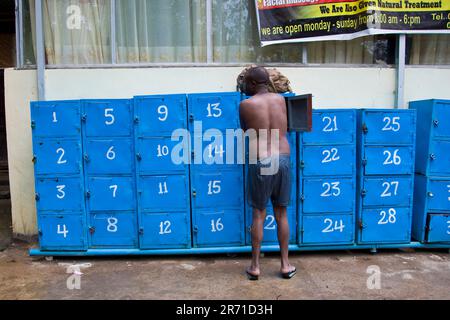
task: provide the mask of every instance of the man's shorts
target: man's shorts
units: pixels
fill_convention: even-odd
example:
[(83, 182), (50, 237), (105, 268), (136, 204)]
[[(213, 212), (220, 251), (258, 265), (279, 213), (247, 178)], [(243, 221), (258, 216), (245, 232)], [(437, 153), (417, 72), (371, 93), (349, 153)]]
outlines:
[(248, 171), (248, 201), (249, 205), (260, 210), (264, 210), (266, 207), (270, 197), (273, 206), (287, 207), (290, 203), (291, 185), (291, 176), (290, 155), (279, 155), (279, 165), (277, 170), (268, 175), (264, 175), (264, 169), (269, 172), (269, 168), (274, 168), (273, 161), (277, 161), (275, 157), (270, 157), (259, 161), (255, 164), (249, 164)]

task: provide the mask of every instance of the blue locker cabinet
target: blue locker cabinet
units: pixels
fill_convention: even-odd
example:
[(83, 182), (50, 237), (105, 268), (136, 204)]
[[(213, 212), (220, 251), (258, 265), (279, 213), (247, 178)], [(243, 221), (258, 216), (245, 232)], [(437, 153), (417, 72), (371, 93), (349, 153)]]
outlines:
[(356, 169), (356, 115), (355, 110), (345, 109), (324, 109), (313, 111), (313, 123), (312, 132), (299, 133), (298, 185), (299, 189), (298, 196), (299, 235), (298, 244), (305, 246), (354, 244)]
[(240, 128), (239, 121), (239, 111), (240, 95), (236, 92), (220, 93), (188, 94), (188, 110), (189, 128), (193, 145), (191, 157), (192, 161), (190, 169), (193, 243), (194, 247), (240, 246), (245, 244), (245, 237), (243, 164), (238, 164), (237, 160), (242, 156), (242, 143), (237, 138), (231, 139), (226, 138), (227, 129), (235, 130)]
[[(291, 176), (292, 180), (290, 205), (287, 208), (287, 215), (290, 231), (290, 238), (289, 243), (293, 244), (297, 243), (297, 187), (297, 172), (296, 168), (297, 146), (297, 142), (296, 133), (288, 133), (288, 140), (291, 151), (290, 157), (291, 167)], [(277, 225), (272, 205), (270, 199), (266, 209), (266, 217), (264, 225), (263, 245), (271, 245), (278, 244)], [(244, 201), (246, 205), (246, 244), (251, 246), (252, 207), (248, 203), (247, 187), (248, 188), (247, 182), (248, 180), (247, 174), (248, 166), (245, 164), (245, 186), (246, 192)]]
[(88, 215), (88, 236), (90, 248), (138, 248), (138, 241), (136, 195), (134, 160), (133, 115), (133, 104), (131, 100), (124, 99), (103, 100), (82, 100), (82, 107), (83, 141), (84, 152), (83, 156), (85, 172), (85, 193)]
[(450, 100), (426, 100), (420, 101), (410, 102), (409, 107), (417, 111), (417, 115), (420, 120), (417, 125), (417, 142), (416, 165), (416, 172), (428, 176), (450, 176), (450, 121)]
[(394, 243), (407, 243), (411, 241), (412, 206), (413, 202), (414, 177), (416, 112), (410, 110), (360, 109), (358, 113), (358, 173), (357, 200), (358, 204), (357, 219), (357, 240), (359, 244)]
[(411, 102), (409, 108), (416, 110), (420, 120), (417, 127), (417, 145), (416, 166), (413, 221), (413, 238), (423, 243), (435, 243), (450, 242), (450, 127), (450, 100), (426, 100)]
[[(191, 216), (190, 212), (189, 171), (190, 143), (187, 128), (187, 97), (183, 94), (163, 95), (141, 96), (134, 98), (134, 127), (136, 148), (135, 153), (138, 214), (138, 223), (139, 245), (140, 249), (165, 249), (190, 248), (192, 244), (191, 237)], [(180, 133), (180, 139), (172, 141), (172, 134), (176, 135), (177, 129)]]
[(84, 197), (84, 189), (81, 134), (81, 110), (79, 101), (49, 101), (45, 102), (30, 102), (33, 145), (35, 177), (35, 192), (38, 226), (38, 232), (41, 250), (46, 251), (52, 250), (61, 251), (82, 251), (87, 249), (88, 242), (86, 236), (86, 215)]

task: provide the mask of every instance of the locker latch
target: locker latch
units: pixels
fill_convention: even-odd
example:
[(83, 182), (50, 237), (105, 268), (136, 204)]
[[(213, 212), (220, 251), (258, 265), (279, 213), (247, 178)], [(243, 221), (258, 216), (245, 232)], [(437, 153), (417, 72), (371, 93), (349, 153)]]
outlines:
[(87, 191), (86, 194), (86, 198), (90, 198), (91, 196), (91, 195), (90, 191)]
[(139, 123), (139, 117), (136, 116), (134, 119), (134, 123), (137, 124)]
[(194, 116), (195, 115), (191, 114), (189, 116), (189, 121), (193, 122), (194, 120)]
[(428, 196), (430, 197), (434, 197), (434, 194), (432, 192), (428, 192)]
[(32, 159), (32, 162), (35, 164), (37, 161), (37, 157), (34, 155)]
[(40, 200), (40, 196), (39, 193), (36, 193), (35, 196), (35, 200), (38, 201)]
[(363, 189), (362, 191), (361, 189), (361, 197), (365, 197), (367, 193), (367, 191)]
[(82, 122), (86, 122), (87, 118), (87, 115), (85, 114), (84, 113), (81, 117)]
[(365, 134), (369, 133), (368, 132), (368, 128), (366, 124), (364, 123), (363, 122), (362, 128), (362, 132)]
[(436, 158), (435, 154), (431, 153), (433, 154), (430, 154), (430, 158), (431, 160), (435, 160)]
[(42, 236), (43, 234), (42, 230), (40, 228), (38, 231), (39, 236)]
[(197, 193), (195, 189), (193, 189), (192, 193), (193, 197), (196, 197), (197, 195)]
[(361, 219), (359, 222), (359, 227), (361, 230), (365, 228), (365, 226), (362, 221)]
[(137, 153), (136, 156), (137, 160), (140, 161), (142, 160), (142, 157), (140, 153)]
[(365, 166), (367, 165), (367, 159), (363, 158), (365, 159), (362, 159), (362, 165)]
[(301, 161), (300, 162), (300, 168), (302, 168), (302, 170), (305, 166), (305, 162), (303, 160)]
[(86, 154), (85, 153), (83, 157), (85, 161), (85, 162), (89, 162), (90, 160), (88, 155)]
[(193, 230), (194, 233), (198, 233), (198, 228), (199, 227), (195, 226), (194, 225)]
[(35, 129), (36, 125), (35, 121), (33, 121), (35, 120), (31, 121), (31, 128), (34, 129)]
[(306, 197), (302, 194), (300, 197), (301, 202), (304, 202), (305, 198)]
[(439, 120), (434, 120), (433, 123), (434, 126), (437, 127), (438, 127), (439, 123)]
[(144, 229), (142, 228), (139, 229), (139, 234), (142, 235), (144, 234)]
[(95, 233), (95, 227), (91, 227), (90, 226), (89, 231), (91, 235)]

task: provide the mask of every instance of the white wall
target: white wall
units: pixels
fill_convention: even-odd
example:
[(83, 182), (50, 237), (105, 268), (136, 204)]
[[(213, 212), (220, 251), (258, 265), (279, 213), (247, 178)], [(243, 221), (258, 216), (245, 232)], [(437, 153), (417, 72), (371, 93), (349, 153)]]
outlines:
[[(91, 98), (130, 98), (135, 95), (226, 91), (234, 91), (236, 87), (236, 78), (242, 68), (236, 67), (199, 67), (195, 68), (141, 68), (119, 69), (81, 69), (47, 70), (45, 74), (47, 100)], [(37, 233), (34, 194), (34, 187), (29, 102), (37, 99), (36, 73), (32, 71), (23, 71), (8, 69), (5, 74), (6, 90), (6, 112), (8, 153), (10, 169), (10, 178), (14, 232), (18, 234), (31, 235)], [(393, 108), (395, 99), (395, 69), (361, 68), (300, 68), (279, 68), (291, 81), (293, 89), (296, 93), (314, 93), (314, 108), (336, 107), (347, 108)], [(434, 69), (412, 68), (406, 70), (405, 93), (405, 101), (434, 97), (450, 99), (450, 69)]]

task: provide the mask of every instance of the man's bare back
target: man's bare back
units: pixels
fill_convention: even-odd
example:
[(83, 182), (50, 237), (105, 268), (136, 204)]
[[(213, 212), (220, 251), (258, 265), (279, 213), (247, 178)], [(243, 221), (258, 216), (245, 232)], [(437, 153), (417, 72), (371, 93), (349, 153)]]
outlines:
[[(257, 94), (248, 99), (243, 101), (240, 106), (240, 113), (241, 123), (244, 127), (244, 130), (255, 129), (259, 138), (261, 129), (267, 130), (267, 150), (263, 147), (258, 149), (258, 158), (261, 159), (278, 154), (290, 154), (290, 147), (286, 137), (287, 127), (287, 123), (286, 106), (284, 98), (281, 95), (273, 93), (265, 93), (261, 94)], [(272, 151), (271, 138), (271, 129), (275, 129), (279, 130), (279, 149), (275, 148)]]

